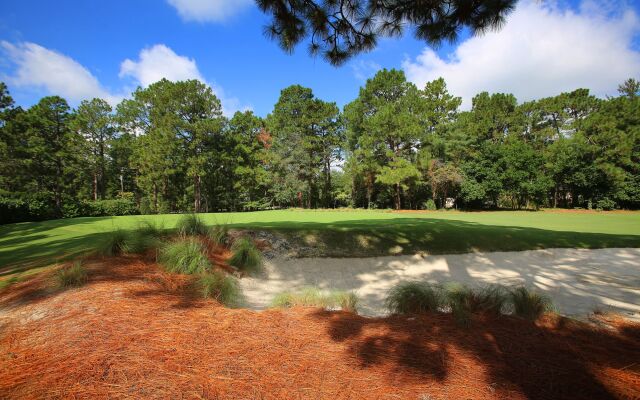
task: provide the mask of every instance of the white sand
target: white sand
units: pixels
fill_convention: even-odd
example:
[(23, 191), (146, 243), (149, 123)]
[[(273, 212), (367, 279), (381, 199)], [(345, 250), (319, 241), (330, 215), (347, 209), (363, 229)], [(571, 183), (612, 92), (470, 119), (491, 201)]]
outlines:
[(401, 281), (422, 280), (441, 283), (451, 281), (470, 284), (497, 283), (508, 285), (522, 284), (539, 289), (551, 296), (558, 311), (565, 315), (584, 316), (596, 310), (620, 312), (633, 319), (640, 320), (640, 249), (629, 248), (591, 250), (583, 249), (551, 249), (516, 252), (475, 253), (451, 255), (421, 256), (400, 256), (361, 258), (328, 258), (278, 259), (267, 261), (264, 276), (242, 279), (242, 287), (248, 306), (255, 309), (261, 309), (268, 306), (275, 294), (287, 290), (293, 290), (308, 286), (315, 286), (325, 289), (351, 290), (356, 292), (360, 299), (359, 313), (370, 316), (384, 315), (384, 298), (389, 288)]

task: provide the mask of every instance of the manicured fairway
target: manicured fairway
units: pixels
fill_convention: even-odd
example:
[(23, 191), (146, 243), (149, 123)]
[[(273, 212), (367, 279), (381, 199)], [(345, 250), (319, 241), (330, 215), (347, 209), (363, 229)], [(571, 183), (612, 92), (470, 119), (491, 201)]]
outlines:
[[(225, 223), (236, 228), (266, 229), (278, 231), (312, 250), (313, 254), (329, 256), (369, 256), (399, 254), (410, 254), (421, 251), (433, 254), (459, 253), (473, 251), (510, 251), (556, 247), (599, 248), (608, 247), (640, 247), (640, 212), (629, 213), (512, 212), (508, 211), (488, 212), (438, 212), (422, 213), (375, 211), (323, 211), (284, 210), (246, 213), (200, 214), (208, 224)], [(144, 219), (162, 222), (166, 228), (172, 228), (180, 216), (174, 215), (79, 218), (0, 226), (0, 280), (5, 280), (25, 271), (88, 251), (98, 246), (108, 232), (116, 228), (133, 229)]]

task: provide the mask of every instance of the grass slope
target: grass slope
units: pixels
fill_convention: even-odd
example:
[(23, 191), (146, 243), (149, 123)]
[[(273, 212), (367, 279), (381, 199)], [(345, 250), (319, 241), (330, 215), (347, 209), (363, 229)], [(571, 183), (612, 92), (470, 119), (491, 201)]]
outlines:
[[(281, 210), (259, 212), (212, 214), (201, 214), (201, 218), (208, 224), (227, 224), (229, 228), (243, 228), (275, 230), (325, 256), (372, 256), (413, 253), (423, 251), (433, 254), (461, 253), (475, 250), (486, 251), (512, 251), (556, 247), (597, 248), (612, 247), (640, 247), (640, 212), (614, 213), (516, 212), (507, 211), (487, 212), (437, 212), (423, 213), (351, 210), (347, 211)], [(174, 227), (181, 215), (158, 215), (154, 216), (135, 216), (79, 218), (0, 226), (0, 286), (39, 267), (94, 249), (106, 239), (108, 232), (118, 229), (134, 230), (144, 221), (159, 223), (169, 228)]]

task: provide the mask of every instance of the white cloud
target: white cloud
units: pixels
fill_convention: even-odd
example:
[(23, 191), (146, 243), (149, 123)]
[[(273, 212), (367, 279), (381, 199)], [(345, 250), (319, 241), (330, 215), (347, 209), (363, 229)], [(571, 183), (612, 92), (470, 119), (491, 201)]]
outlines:
[[(13, 88), (29, 89), (34, 88), (43, 90), (48, 94), (61, 96), (73, 103), (96, 97), (102, 98), (114, 105), (124, 98), (124, 93), (130, 93), (130, 85), (123, 86), (119, 93), (115, 93), (102, 86), (97, 78), (87, 68), (68, 56), (33, 43), (28, 42), (13, 44), (2, 40), (0, 48), (7, 58), (15, 67), (13, 74), (0, 77)], [(162, 43), (140, 51), (138, 62), (128, 59), (122, 61), (119, 78), (130, 77), (134, 84), (145, 87), (163, 78), (173, 81), (192, 79), (197, 79), (210, 85), (221, 101), (224, 115), (231, 115), (236, 111), (248, 110), (252, 108), (241, 103), (239, 99), (227, 95), (220, 85), (213, 83), (207, 83), (197, 66), (195, 60), (177, 54)]]
[(463, 108), (470, 109), (472, 96), (482, 91), (513, 93), (521, 102), (552, 95), (582, 87), (591, 89), (594, 94), (601, 96), (615, 93), (618, 84), (630, 77), (637, 77), (640, 70), (640, 52), (630, 48), (635, 37), (640, 31), (639, 17), (629, 9), (612, 15), (606, 7), (595, 7), (593, 2), (583, 2), (579, 12), (560, 8), (552, 2), (537, 2), (527, 1), (519, 3), (516, 9), (507, 19), (507, 23), (500, 31), (469, 38), (458, 46), (454, 53), (443, 59), (428, 47), (414, 60), (407, 59), (402, 64), (409, 80), (421, 87), (427, 82), (440, 77), (444, 77), (451, 92), (463, 97)]
[(122, 62), (119, 75), (121, 78), (129, 76), (133, 78), (141, 87), (146, 87), (153, 83), (165, 78), (171, 81), (175, 81), (191, 79), (196, 79), (206, 83), (210, 86), (221, 101), (224, 115), (232, 115), (235, 111), (242, 110), (247, 110), (251, 108), (243, 105), (236, 97), (228, 97), (219, 85), (206, 82), (198, 68), (195, 60), (187, 57), (176, 54), (172, 49), (162, 44), (157, 44), (149, 48), (144, 49), (140, 52), (138, 61), (127, 59)]
[(150, 48), (146, 48), (141, 51), (139, 55), (139, 61), (134, 61), (127, 59), (122, 62), (119, 77), (132, 76), (141, 86), (145, 87), (164, 78), (173, 81), (192, 79), (197, 79), (204, 82), (202, 77), (194, 60), (184, 56), (177, 55), (173, 50), (162, 44), (157, 44)]
[(244, 10), (253, 3), (253, 0), (167, 0), (169, 4), (176, 8), (180, 16), (186, 21), (209, 22), (222, 22)]
[(23, 88), (33, 87), (46, 90), (49, 94), (58, 95), (74, 102), (95, 97), (103, 98), (114, 104), (120, 100), (121, 96), (112, 94), (100, 84), (98, 80), (89, 70), (73, 59), (60, 53), (43, 47), (35, 43), (25, 42), (14, 45), (3, 40), (0, 44), (7, 57), (16, 67), (13, 75), (4, 77), (10, 85)]

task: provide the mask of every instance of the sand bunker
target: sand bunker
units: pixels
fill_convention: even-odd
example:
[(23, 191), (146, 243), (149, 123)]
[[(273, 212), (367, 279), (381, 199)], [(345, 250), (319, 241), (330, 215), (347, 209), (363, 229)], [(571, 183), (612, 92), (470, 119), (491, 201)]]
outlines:
[(426, 256), (400, 256), (361, 258), (328, 258), (276, 259), (267, 262), (265, 272), (262, 277), (242, 279), (242, 285), (248, 306), (255, 309), (266, 308), (276, 293), (308, 286), (315, 286), (326, 289), (351, 290), (357, 292), (361, 300), (359, 310), (361, 314), (371, 316), (384, 315), (384, 298), (387, 290), (400, 281), (421, 280), (440, 283), (454, 281), (471, 284), (488, 283), (498, 283), (508, 285), (524, 284), (538, 289), (551, 296), (558, 311), (564, 315), (583, 316), (596, 310), (620, 312), (634, 320), (640, 320), (640, 249), (551, 249), (515, 252), (503, 252)]

